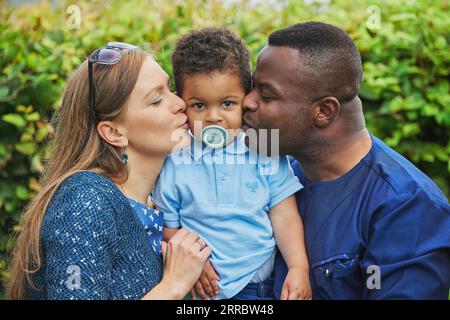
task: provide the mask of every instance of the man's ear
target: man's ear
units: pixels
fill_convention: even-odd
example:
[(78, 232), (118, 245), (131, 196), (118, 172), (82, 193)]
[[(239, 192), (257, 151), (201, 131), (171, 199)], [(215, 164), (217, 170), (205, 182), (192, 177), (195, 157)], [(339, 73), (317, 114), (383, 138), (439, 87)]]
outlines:
[(316, 127), (323, 128), (329, 125), (335, 121), (340, 113), (340, 104), (338, 100), (334, 97), (329, 96), (321, 99), (314, 103), (312, 110), (313, 110), (313, 123)]
[(123, 147), (128, 145), (128, 141), (126, 137), (123, 133), (124, 130), (117, 124), (113, 122), (109, 121), (101, 121), (97, 126), (97, 130), (102, 139), (106, 141), (108, 144), (119, 147)]

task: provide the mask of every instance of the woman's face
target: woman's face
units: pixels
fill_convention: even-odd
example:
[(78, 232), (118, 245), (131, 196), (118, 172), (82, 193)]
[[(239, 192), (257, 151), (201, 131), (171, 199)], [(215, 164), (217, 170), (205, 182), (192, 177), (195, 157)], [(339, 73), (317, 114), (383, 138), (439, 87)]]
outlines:
[(135, 86), (127, 102), (125, 115), (120, 117), (120, 124), (128, 141), (127, 152), (152, 156), (165, 156), (174, 150), (186, 146), (190, 141), (188, 130), (187, 117), (185, 113), (186, 106), (183, 100), (170, 91), (170, 79), (159, 64), (149, 57), (144, 62), (142, 66)]

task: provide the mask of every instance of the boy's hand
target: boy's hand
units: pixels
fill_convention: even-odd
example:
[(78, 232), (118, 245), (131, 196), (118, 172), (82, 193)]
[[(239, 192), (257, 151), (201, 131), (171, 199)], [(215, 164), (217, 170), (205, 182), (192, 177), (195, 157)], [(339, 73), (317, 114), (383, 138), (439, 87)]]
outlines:
[(308, 270), (303, 269), (294, 267), (289, 269), (288, 273), (284, 282), (280, 298), (280, 300), (312, 300), (312, 292), (310, 283), (309, 278), (309, 274)]
[(196, 283), (194, 287), (191, 291), (191, 297), (195, 300), (196, 297), (195, 292), (204, 300), (208, 300), (207, 293), (211, 299), (215, 299), (216, 296), (219, 292), (219, 288), (217, 282), (220, 278), (216, 271), (214, 269), (209, 260), (207, 260), (204, 266), (203, 270), (199, 279)]

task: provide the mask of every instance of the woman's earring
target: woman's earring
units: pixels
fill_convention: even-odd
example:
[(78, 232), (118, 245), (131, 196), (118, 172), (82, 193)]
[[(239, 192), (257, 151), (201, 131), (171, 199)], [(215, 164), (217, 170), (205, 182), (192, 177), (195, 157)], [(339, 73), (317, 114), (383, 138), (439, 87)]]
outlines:
[(128, 143), (124, 143), (124, 149), (122, 155), (122, 163), (126, 165), (127, 165), (128, 161), (128, 156), (126, 152), (127, 144)]

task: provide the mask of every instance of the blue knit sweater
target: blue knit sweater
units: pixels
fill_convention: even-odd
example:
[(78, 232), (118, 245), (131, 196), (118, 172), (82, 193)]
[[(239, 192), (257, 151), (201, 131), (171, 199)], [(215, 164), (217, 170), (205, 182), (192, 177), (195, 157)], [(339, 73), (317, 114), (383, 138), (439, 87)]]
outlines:
[(41, 289), (39, 291), (29, 288), (27, 296), (31, 299), (140, 299), (162, 279), (162, 261), (149, 244), (145, 230), (126, 199), (111, 180), (92, 172), (82, 172), (72, 176), (62, 183), (52, 198), (45, 215), (41, 231), (41, 249), (43, 260), (43, 266), (33, 277), (34, 285)]

